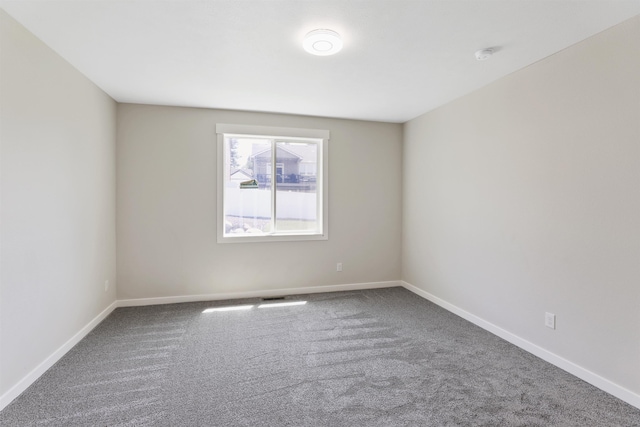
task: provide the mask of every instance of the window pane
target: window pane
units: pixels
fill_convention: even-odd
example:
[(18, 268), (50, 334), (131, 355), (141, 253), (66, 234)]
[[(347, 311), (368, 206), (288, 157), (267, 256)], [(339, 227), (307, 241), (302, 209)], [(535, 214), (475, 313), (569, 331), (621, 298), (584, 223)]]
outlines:
[(276, 231), (290, 232), (294, 231), (311, 232), (318, 231), (317, 186), (318, 143), (310, 142), (276, 142), (276, 166), (275, 170), (276, 200)]
[[(271, 148), (272, 144), (269, 140), (243, 137), (225, 137), (223, 150), (225, 158), (224, 167), (224, 199), (225, 235), (257, 235), (272, 232), (271, 205), (272, 201), (270, 179), (270, 175), (267, 171), (267, 164), (271, 164)], [(242, 186), (239, 184), (256, 179), (258, 186)]]
[(245, 242), (268, 242), (306, 240), (327, 240), (328, 236), (326, 227), (327, 199), (325, 188), (327, 164), (325, 159), (330, 131), (314, 129), (275, 128), (259, 126), (216, 124), (218, 139), (218, 213), (217, 217), (218, 243)]

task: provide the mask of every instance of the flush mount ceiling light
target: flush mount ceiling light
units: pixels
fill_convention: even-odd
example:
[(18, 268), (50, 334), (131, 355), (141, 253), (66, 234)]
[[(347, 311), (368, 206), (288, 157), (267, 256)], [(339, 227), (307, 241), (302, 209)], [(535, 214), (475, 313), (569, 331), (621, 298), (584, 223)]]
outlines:
[(306, 51), (314, 55), (323, 56), (333, 55), (341, 50), (343, 45), (340, 35), (334, 31), (326, 29), (318, 29), (308, 33), (305, 37), (303, 42), (303, 46)]
[(482, 49), (475, 52), (475, 56), (478, 61), (481, 61), (489, 59), (493, 54), (494, 53), (494, 49), (490, 48), (485, 48), (487, 49)]

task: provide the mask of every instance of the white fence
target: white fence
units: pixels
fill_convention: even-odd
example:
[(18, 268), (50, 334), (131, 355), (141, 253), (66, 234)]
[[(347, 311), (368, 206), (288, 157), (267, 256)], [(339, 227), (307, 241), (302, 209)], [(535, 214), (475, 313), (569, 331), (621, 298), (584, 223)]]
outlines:
[[(225, 215), (255, 218), (271, 218), (271, 192), (266, 190), (258, 189), (250, 189), (228, 188), (224, 188), (225, 206)], [(313, 193), (282, 191), (276, 191), (277, 209), (277, 218), (284, 219), (316, 220), (317, 216), (317, 194)]]

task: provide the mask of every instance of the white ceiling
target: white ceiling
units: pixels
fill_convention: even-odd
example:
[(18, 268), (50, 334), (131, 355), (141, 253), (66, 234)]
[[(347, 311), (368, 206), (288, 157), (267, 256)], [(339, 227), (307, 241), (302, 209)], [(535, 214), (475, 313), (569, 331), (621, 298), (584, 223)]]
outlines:
[[(404, 122), (468, 93), (640, 13), (640, 0), (244, 0), (174, 1), (140, 0), (39, 0), (0, 0), (0, 6), (118, 102), (250, 110), (395, 122)], [(330, 28), (343, 35), (344, 49), (333, 57), (316, 57), (302, 50), (302, 36), (316, 28)], [(499, 49), (489, 61), (475, 61), (474, 51), (487, 47)]]

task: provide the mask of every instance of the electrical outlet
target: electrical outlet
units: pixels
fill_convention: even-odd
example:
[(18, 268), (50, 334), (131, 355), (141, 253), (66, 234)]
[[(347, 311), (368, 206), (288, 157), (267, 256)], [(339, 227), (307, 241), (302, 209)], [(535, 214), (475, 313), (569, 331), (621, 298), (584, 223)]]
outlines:
[(109, 280), (105, 280), (104, 287), (105, 292), (107, 292), (109, 289)]
[(556, 329), (556, 315), (552, 313), (546, 312), (545, 315), (545, 326), (550, 328), (552, 329)]
[(340, 261), (339, 263), (337, 263), (336, 271), (338, 272), (342, 272), (343, 270), (343, 265)]

